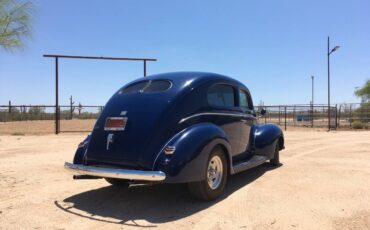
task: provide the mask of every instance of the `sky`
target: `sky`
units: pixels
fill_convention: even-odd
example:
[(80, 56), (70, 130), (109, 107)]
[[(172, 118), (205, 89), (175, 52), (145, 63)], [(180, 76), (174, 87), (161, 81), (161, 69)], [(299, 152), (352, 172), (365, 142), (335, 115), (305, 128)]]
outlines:
[[(158, 62), (149, 62), (147, 68), (148, 75), (166, 72), (181, 71), (202, 71), (219, 73), (238, 79), (250, 89), (255, 105), (263, 101), (265, 105), (292, 104), (309, 104), (311, 99), (311, 75), (315, 76), (315, 104), (327, 103), (327, 37), (330, 36), (331, 47), (341, 45), (340, 49), (331, 54), (331, 99), (332, 103), (361, 102), (354, 95), (355, 88), (363, 85), (370, 75), (370, 1), (364, 0), (347, 1), (341, 0), (288, 0), (235, 0), (231, 1), (207, 0), (155, 0), (118, 0), (114, 1), (74, 0), (53, 1), (45, 0), (35, 0), (32, 27), (32, 37), (26, 40), (25, 48), (11, 52), (0, 49), (0, 104), (7, 104), (10, 99), (14, 105), (27, 104), (54, 104), (55, 100), (54, 59), (44, 58), (42, 54), (54, 54), (123, 57), (140, 57), (157, 58)], [(80, 102), (84, 105), (104, 105), (113, 93), (126, 83), (143, 76), (143, 62), (135, 62), (65, 59), (59, 60), (60, 92), (60, 104), (67, 105), (71, 94), (76, 102)]]

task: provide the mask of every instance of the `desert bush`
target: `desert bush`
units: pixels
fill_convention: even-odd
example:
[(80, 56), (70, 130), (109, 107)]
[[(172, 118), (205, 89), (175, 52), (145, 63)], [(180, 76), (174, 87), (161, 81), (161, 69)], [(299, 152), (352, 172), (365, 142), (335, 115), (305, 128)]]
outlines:
[(360, 122), (362, 121), (354, 121), (352, 124), (352, 128), (355, 129), (361, 129), (366, 128), (367, 124), (365, 123)]

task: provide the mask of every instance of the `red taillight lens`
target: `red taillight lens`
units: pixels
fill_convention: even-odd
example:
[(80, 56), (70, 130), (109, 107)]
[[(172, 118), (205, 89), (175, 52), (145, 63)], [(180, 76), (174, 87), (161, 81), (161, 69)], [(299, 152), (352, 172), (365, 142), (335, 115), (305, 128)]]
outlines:
[(109, 131), (120, 131), (124, 130), (127, 122), (127, 118), (125, 117), (108, 117), (106, 120), (104, 130)]

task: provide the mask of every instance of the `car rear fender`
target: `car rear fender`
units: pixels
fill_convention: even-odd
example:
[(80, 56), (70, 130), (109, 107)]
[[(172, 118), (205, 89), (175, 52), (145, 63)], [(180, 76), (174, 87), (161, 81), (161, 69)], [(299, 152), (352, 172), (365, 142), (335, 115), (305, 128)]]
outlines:
[[(219, 145), (223, 148), (228, 160), (229, 169), (231, 165), (230, 145), (223, 130), (219, 127), (211, 123), (199, 123), (183, 130), (170, 139), (157, 156), (153, 165), (153, 170), (157, 170), (165, 172), (167, 177), (166, 180), (167, 183), (183, 183), (201, 181), (205, 179), (205, 169), (209, 155), (215, 146)], [(166, 145), (175, 148), (174, 154), (166, 154), (165, 151)]]
[(279, 150), (284, 149), (284, 138), (283, 133), (280, 127), (274, 124), (267, 124), (263, 125), (257, 125), (253, 127), (252, 133), (254, 136), (254, 146), (255, 154), (267, 156), (269, 159), (273, 158), (275, 150), (276, 143), (280, 144), (279, 145)]
[(74, 164), (84, 164), (84, 158), (91, 138), (91, 135), (88, 135), (79, 145), (75, 153), (73, 161)]

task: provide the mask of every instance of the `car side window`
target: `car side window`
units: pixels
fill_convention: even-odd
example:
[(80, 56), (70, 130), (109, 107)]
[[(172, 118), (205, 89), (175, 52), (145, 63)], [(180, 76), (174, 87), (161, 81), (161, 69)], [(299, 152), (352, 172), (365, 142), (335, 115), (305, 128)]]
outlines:
[(209, 90), (207, 94), (208, 103), (212, 106), (223, 107), (235, 107), (235, 99), (234, 88), (230, 85), (222, 84), (219, 84), (212, 86)]
[(239, 90), (239, 104), (240, 108), (244, 111), (242, 112), (247, 112), (251, 111), (251, 106), (249, 102), (250, 102), (250, 100), (248, 94), (243, 90)]

